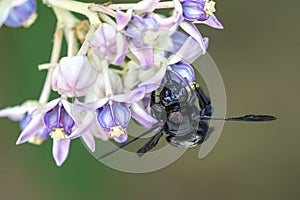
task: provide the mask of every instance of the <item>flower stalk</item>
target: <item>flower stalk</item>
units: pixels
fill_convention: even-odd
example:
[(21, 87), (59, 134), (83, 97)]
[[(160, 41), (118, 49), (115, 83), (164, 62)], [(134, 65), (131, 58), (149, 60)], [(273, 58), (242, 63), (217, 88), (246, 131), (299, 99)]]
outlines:
[[(50, 64), (55, 66), (59, 59), (61, 49), (63, 34), (61, 27), (57, 26), (56, 30), (54, 34), (54, 38), (53, 47), (51, 55)], [(47, 74), (42, 91), (39, 99), (39, 103), (42, 104), (42, 105), (47, 103), (50, 95), (51, 90), (51, 86), (52, 76), (54, 68), (49, 68)]]
[[(111, 4), (103, 7), (106, 7), (112, 10), (124, 10), (133, 9), (136, 5), (136, 3), (125, 3), (121, 4)], [(165, 9), (174, 8), (174, 2), (172, 1), (168, 1), (164, 2), (158, 2), (155, 7), (155, 9)], [(91, 10), (95, 11), (99, 11), (101, 10), (97, 10), (97, 5), (100, 5), (98, 4), (92, 4), (90, 7)]]
[(91, 24), (99, 24), (100, 22), (100, 21), (96, 13), (92, 11), (89, 10), (91, 3), (85, 3), (76, 1), (68, 0), (43, 0), (44, 3), (51, 7), (55, 7), (67, 10), (84, 15), (88, 18)]

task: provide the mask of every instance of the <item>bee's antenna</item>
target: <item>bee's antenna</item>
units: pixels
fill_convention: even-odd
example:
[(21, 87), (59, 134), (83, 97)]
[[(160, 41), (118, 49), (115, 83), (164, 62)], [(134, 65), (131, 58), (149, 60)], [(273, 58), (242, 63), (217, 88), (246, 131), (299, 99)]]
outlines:
[(163, 126), (162, 124), (158, 122), (159, 123), (154, 124), (151, 128), (146, 131), (138, 136), (126, 142), (122, 143), (121, 143), (114, 148), (98, 157), (97, 160), (103, 159), (104, 158), (119, 150), (124, 147), (128, 145), (142, 137), (152, 132), (153, 131), (157, 131), (156, 129), (160, 129), (158, 131), (162, 131), (160, 130), (164, 127)]
[(276, 117), (269, 115), (261, 115), (249, 114), (247, 115), (238, 117), (222, 118), (215, 117), (209, 116), (200, 116), (200, 119), (203, 120), (217, 120), (234, 121), (243, 121), (248, 122), (246, 121), (253, 122), (257, 122), (272, 121), (276, 120)]

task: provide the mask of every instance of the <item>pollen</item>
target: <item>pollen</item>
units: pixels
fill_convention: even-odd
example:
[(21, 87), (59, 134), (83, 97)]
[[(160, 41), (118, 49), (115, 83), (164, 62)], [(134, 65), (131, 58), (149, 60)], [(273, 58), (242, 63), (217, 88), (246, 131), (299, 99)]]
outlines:
[[(37, 17), (37, 15), (38, 14), (34, 13), (24, 22), (23, 22), (22, 26), (26, 28), (29, 28), (35, 21)], [(0, 1), (1, 3), (1, 0)]]
[(41, 145), (43, 143), (44, 139), (37, 136), (32, 136), (34, 137), (29, 138), (28, 142), (36, 145)]
[(64, 128), (53, 128), (53, 130), (50, 134), (51, 138), (59, 140), (62, 139), (64, 139), (66, 134), (65, 133)]
[(216, 3), (214, 1), (210, 0), (206, 0), (206, 2), (203, 10), (204, 10), (208, 18), (210, 16), (216, 11), (215, 6)]
[(192, 89), (194, 89), (200, 87), (198, 83), (194, 82), (189, 82), (190, 85)]
[(110, 130), (109, 134), (113, 137), (118, 137), (126, 132), (125, 131), (121, 126), (112, 126), (111, 128), (110, 126)]

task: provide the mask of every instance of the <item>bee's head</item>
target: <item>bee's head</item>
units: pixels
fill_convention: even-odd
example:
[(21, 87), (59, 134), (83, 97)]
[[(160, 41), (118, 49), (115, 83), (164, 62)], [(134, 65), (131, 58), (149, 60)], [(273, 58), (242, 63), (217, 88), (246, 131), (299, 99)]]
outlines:
[(181, 84), (175, 83), (177, 82), (173, 82), (166, 85), (164, 87), (160, 93), (159, 98), (160, 96), (160, 100), (164, 106), (169, 106), (176, 103), (186, 102), (188, 97), (188, 93), (185, 87)]

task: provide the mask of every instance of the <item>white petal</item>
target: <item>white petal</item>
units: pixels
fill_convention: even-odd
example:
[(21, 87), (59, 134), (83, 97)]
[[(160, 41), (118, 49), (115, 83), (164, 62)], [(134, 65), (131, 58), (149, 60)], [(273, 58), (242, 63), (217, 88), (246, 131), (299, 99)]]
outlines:
[(152, 127), (153, 125), (157, 123), (157, 120), (154, 118), (142, 108), (139, 104), (135, 103), (133, 103), (130, 108), (131, 109), (131, 113), (132, 117), (136, 120), (142, 125), (148, 128)]
[(183, 19), (182, 12), (182, 7), (179, 1), (178, 0), (174, 0), (174, 4), (175, 8), (172, 16), (166, 18), (160, 15), (156, 14), (155, 13), (154, 17), (157, 21), (160, 29), (169, 29), (175, 26), (176, 26), (181, 23)]
[(86, 116), (78, 116), (79, 120), (78, 124), (78, 128), (75, 129), (70, 136), (66, 137), (69, 139), (74, 139), (85, 134), (85, 132), (88, 132), (96, 121), (96, 116), (94, 112), (93, 111), (89, 111), (84, 115)]
[(43, 114), (38, 114), (34, 116), (30, 122), (22, 132), (19, 137), (16, 143), (17, 145), (26, 142), (33, 136), (37, 134), (41, 129), (45, 127), (42, 118)]
[[(168, 64), (174, 64), (182, 60), (188, 63), (192, 63), (200, 56), (202, 55), (207, 51), (203, 49), (202, 48), (197, 41), (195, 41), (192, 37), (188, 37), (184, 44), (182, 46), (175, 55), (171, 56), (170, 60), (169, 60)], [(207, 45), (204, 43), (203, 41), (203, 45)]]
[(200, 23), (205, 24), (214, 28), (218, 29), (222, 29), (224, 28), (220, 21), (217, 18), (213, 13), (207, 20), (203, 21), (196, 21), (193, 23)]
[(133, 10), (138, 11), (141, 13), (146, 12), (152, 12), (155, 8), (157, 4), (160, 0), (143, 0), (135, 4), (135, 7), (134, 5)]
[(23, 119), (24, 115), (27, 111), (27, 109), (25, 107), (21, 106), (16, 106), (12, 107), (8, 107), (0, 110), (0, 117), (7, 117), (12, 120), (15, 121), (21, 121)]
[(95, 102), (88, 103), (84, 103), (80, 102), (77, 100), (75, 100), (75, 105), (76, 105), (80, 108), (84, 109), (85, 110), (95, 110), (100, 107), (101, 107), (108, 102), (109, 98), (108, 97), (104, 97), (106, 98), (103, 98)]
[(54, 158), (57, 165), (57, 166), (61, 166), (66, 159), (68, 155), (69, 151), (70, 140), (66, 139), (62, 139), (60, 140), (53, 139), (53, 145), (52, 150), (53, 158)]
[(60, 100), (61, 102), (61, 98), (56, 98), (58, 99), (55, 99), (51, 101), (44, 105), (43, 109), (45, 113), (49, 111), (55, 107), (58, 103)]
[(166, 67), (167, 66), (163, 67), (151, 78), (145, 81), (138, 85), (138, 87), (145, 87), (145, 92), (147, 93), (151, 92), (155, 90), (160, 86), (161, 82), (165, 75), (166, 71)]
[(120, 102), (132, 103), (137, 101), (141, 99), (145, 96), (145, 88), (138, 88), (130, 92), (123, 94), (115, 95), (110, 98), (115, 101)]
[(95, 150), (95, 140), (93, 134), (89, 131), (87, 132), (86, 132), (83, 134), (81, 136), (84, 142), (91, 151), (94, 152)]
[(203, 42), (203, 38), (197, 27), (192, 23), (183, 21), (180, 25), (180, 27), (192, 37), (199, 43), (201, 49), (199, 50), (203, 51), (203, 54), (207, 53), (206, 52), (205, 43)]
[(119, 31), (121, 31), (128, 24), (132, 17), (132, 9), (128, 9), (126, 13), (125, 13), (121, 11), (116, 11), (116, 15), (117, 29)]

